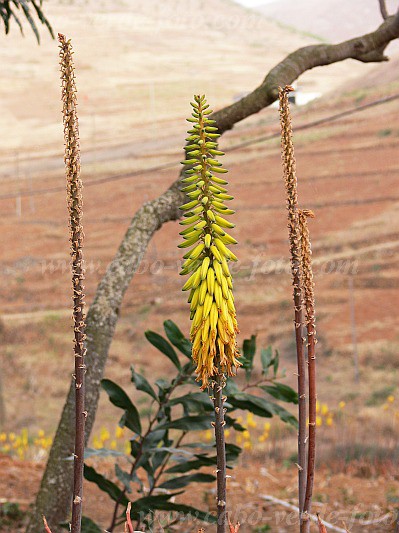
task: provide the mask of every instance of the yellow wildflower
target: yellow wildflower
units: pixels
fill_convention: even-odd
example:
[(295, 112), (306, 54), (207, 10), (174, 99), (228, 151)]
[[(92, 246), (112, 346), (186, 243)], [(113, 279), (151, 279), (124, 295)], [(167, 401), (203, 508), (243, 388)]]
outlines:
[(346, 406), (346, 402), (344, 401), (340, 401), (339, 404), (339, 408), (342, 409)]
[(124, 433), (124, 429), (119, 426), (117, 426), (115, 432), (115, 437), (118, 439), (123, 437)]
[(102, 427), (100, 431), (100, 438), (103, 443), (106, 441), (110, 438), (110, 433), (107, 428), (103, 427)]
[(256, 428), (257, 426), (257, 424), (255, 420), (254, 419), (253, 413), (249, 413), (248, 412), (246, 421), (247, 423), (247, 427), (252, 428)]
[(93, 448), (98, 449), (102, 448), (102, 443), (100, 439), (96, 436), (94, 436), (93, 439)]
[(207, 441), (211, 441), (213, 436), (212, 430), (208, 429), (209, 430), (206, 430), (205, 434), (205, 438)]
[(268, 432), (270, 430), (271, 426), (270, 422), (265, 422), (263, 428), (264, 426), (265, 433), (266, 431)]
[(321, 412), (322, 416), (325, 416), (329, 413), (329, 409), (327, 405), (326, 404), (322, 404), (321, 407)]
[(392, 403), (393, 403), (395, 399), (393, 395), (389, 395), (387, 398), (387, 402)]
[(318, 427), (322, 426), (323, 420), (322, 422), (322, 418), (320, 416), (316, 416), (316, 426)]

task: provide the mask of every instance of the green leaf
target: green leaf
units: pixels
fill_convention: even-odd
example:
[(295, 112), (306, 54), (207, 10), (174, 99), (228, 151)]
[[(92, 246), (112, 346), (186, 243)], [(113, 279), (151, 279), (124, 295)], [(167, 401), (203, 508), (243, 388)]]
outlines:
[(244, 340), (243, 345), (243, 354), (245, 358), (252, 361), (255, 355), (256, 349), (256, 336), (252, 335), (250, 339), (248, 339)]
[(190, 431), (208, 429), (210, 428), (210, 419), (209, 415), (199, 415), (195, 416), (188, 416), (169, 422), (161, 424), (156, 429), (176, 429), (184, 431)]
[(298, 393), (293, 389), (287, 385), (279, 383), (275, 383), (272, 385), (263, 385), (258, 387), (263, 390), (275, 398), (279, 400), (291, 403), (298, 404)]
[(235, 419), (227, 415), (225, 415), (226, 426), (227, 428), (232, 427), (237, 431), (244, 432), (247, 428), (243, 426)]
[(234, 461), (238, 458), (242, 451), (242, 449), (238, 446), (234, 444), (230, 443), (226, 443), (226, 460), (229, 462)]
[(204, 482), (202, 483), (212, 482), (216, 479), (214, 475), (202, 473), (195, 473), (183, 476), (182, 476), (168, 480), (163, 483), (159, 485), (159, 488), (170, 490), (174, 490), (179, 489), (185, 487), (191, 483), (198, 482)]
[(295, 416), (290, 413), (285, 409), (277, 404), (273, 404), (275, 410), (275, 414), (280, 417), (281, 420), (295, 427), (298, 427), (298, 422)]
[(203, 455), (196, 455), (196, 459), (190, 460), (185, 460), (174, 465), (165, 471), (168, 473), (184, 473), (188, 472), (192, 470), (198, 470), (204, 466), (211, 466), (216, 464), (216, 456), (210, 457)]
[(274, 360), (273, 358), (273, 363), (274, 377), (276, 377), (278, 372), (279, 364), (279, 353), (276, 349)]
[(174, 512), (179, 512), (185, 515), (189, 515), (199, 520), (208, 522), (215, 523), (216, 519), (214, 516), (209, 513), (202, 511), (190, 506), (170, 502), (169, 500), (181, 492), (151, 496), (144, 497), (132, 502), (131, 517), (136, 519), (146, 513), (149, 513), (154, 510), (162, 510)]
[(102, 387), (107, 393), (111, 402), (117, 407), (125, 410), (125, 413), (123, 417), (123, 424), (134, 432), (140, 435), (142, 430), (141, 427), (140, 417), (138, 411), (122, 388), (111, 380), (107, 379), (103, 379), (101, 382)]
[(132, 381), (135, 385), (137, 389), (146, 393), (151, 396), (154, 400), (159, 401), (157, 396), (154, 390), (146, 378), (142, 375), (138, 373), (134, 370), (134, 366), (132, 364), (131, 369), (131, 375), (132, 373), (131, 379)]
[(250, 394), (244, 393), (239, 393), (232, 397), (229, 398), (230, 403), (236, 408), (242, 409), (248, 411), (249, 411), (258, 416), (265, 417), (269, 418), (273, 416), (274, 411), (273, 404), (264, 399)]
[[(85, 448), (84, 457), (86, 459), (92, 457), (110, 457), (108, 456), (118, 457), (123, 456), (121, 457), (126, 457), (125, 453), (114, 450), (103, 448), (97, 449), (89, 448)], [(71, 456), (71, 460), (73, 460), (73, 456)]]
[(172, 320), (166, 320), (164, 323), (165, 332), (170, 342), (177, 348), (186, 356), (191, 359), (192, 353), (192, 347), (191, 343), (183, 334), (177, 326)]
[(181, 369), (181, 365), (178, 358), (177, 354), (173, 348), (163, 337), (156, 333), (148, 330), (145, 333), (147, 340), (160, 351), (166, 355), (172, 362), (176, 367), (179, 371)]
[(210, 412), (214, 410), (212, 402), (209, 397), (205, 392), (190, 393), (183, 396), (175, 398), (169, 401), (169, 405), (172, 406), (180, 404), (184, 406), (188, 411), (204, 411)]
[(262, 373), (266, 375), (268, 374), (269, 367), (271, 366), (272, 362), (272, 354), (273, 354), (271, 345), (270, 347), (269, 345), (266, 349), (261, 349), (261, 355)]
[(129, 472), (127, 472), (121, 469), (119, 465), (116, 462), (115, 467), (115, 473), (117, 478), (121, 482), (128, 493), (131, 493), (131, 486), (130, 486), (132, 478)]
[(294, 416), (282, 407), (263, 398), (250, 394), (244, 393), (240, 393), (231, 398), (230, 396), (229, 402), (237, 408), (249, 411), (258, 416), (269, 418), (275, 415), (279, 416), (283, 421), (295, 426), (297, 426), (297, 421)]
[(102, 475), (96, 472), (94, 468), (84, 464), (84, 475), (85, 479), (96, 484), (100, 489), (108, 494), (112, 500), (116, 501), (120, 501), (121, 504), (127, 506), (128, 500), (119, 487), (111, 481), (107, 479)]
[(242, 365), (246, 372), (246, 376), (247, 380), (250, 378), (253, 367), (253, 362), (256, 350), (256, 336), (252, 335), (250, 339), (244, 340), (243, 345), (243, 352)]

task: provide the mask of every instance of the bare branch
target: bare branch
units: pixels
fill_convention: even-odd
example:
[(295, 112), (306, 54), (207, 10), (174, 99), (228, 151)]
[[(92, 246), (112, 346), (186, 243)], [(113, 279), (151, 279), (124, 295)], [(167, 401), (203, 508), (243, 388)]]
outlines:
[(328, 44), (312, 45), (301, 48), (289, 55), (269, 72), (260, 86), (251, 93), (235, 103), (215, 113), (212, 118), (216, 120), (220, 133), (233, 128), (236, 123), (272, 104), (278, 97), (278, 87), (290, 85), (303, 73), (316, 67), (328, 65), (348, 59), (353, 59), (363, 62), (378, 62), (389, 60), (383, 53), (389, 42), (399, 37), (399, 13), (390, 17), (374, 32), (334, 45)]
[[(98, 402), (100, 381), (103, 374), (123, 297), (138, 267), (150, 241), (155, 232), (166, 222), (178, 219), (180, 215), (178, 207), (184, 202), (184, 195), (179, 189), (179, 180), (176, 180), (169, 189), (157, 198), (143, 205), (135, 214), (115, 256), (97, 289), (94, 301), (87, 315), (87, 354), (86, 397), (88, 416), (86, 423), (86, 441), (93, 425)], [(302, 48), (289, 55), (269, 72), (260, 86), (241, 100), (213, 114), (212, 118), (216, 120), (220, 133), (232, 129), (236, 123), (260, 111), (274, 102), (278, 97), (278, 87), (292, 84), (303, 72), (318, 66), (328, 65), (351, 58), (363, 62), (375, 62), (384, 61), (388, 59), (383, 53), (389, 42), (399, 37), (399, 14), (387, 18), (385, 22), (373, 32), (335, 45), (313, 45)], [(69, 422), (74, 416), (73, 388), (71, 387), (61, 418), (36, 502), (36, 507), (26, 533), (36, 533), (42, 526), (42, 514), (46, 515), (51, 522), (56, 524), (64, 520), (69, 508), (69, 493), (66, 489), (72, 481), (72, 462), (63, 460), (73, 453), (73, 436), (69, 430)]]
[(389, 16), (388, 11), (386, 5), (386, 0), (379, 0), (380, 11), (383, 19), (386, 20), (388, 17)]

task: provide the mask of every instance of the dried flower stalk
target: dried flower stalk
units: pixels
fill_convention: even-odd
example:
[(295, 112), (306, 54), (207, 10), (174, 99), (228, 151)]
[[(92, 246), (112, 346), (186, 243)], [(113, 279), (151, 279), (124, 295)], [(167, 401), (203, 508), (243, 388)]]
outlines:
[(133, 525), (132, 524), (130, 515), (131, 511), (131, 502), (129, 501), (126, 511), (126, 518), (125, 527), (124, 529), (125, 533), (134, 533)]
[(42, 518), (43, 518), (44, 528), (46, 533), (52, 533), (49, 527), (46, 519), (44, 515)]
[[(315, 310), (314, 285), (313, 277), (311, 244), (307, 218), (314, 218), (315, 216), (311, 210), (299, 210), (299, 224), (301, 236), (302, 270), (303, 298), (306, 316), (307, 339), (308, 361), (308, 383), (309, 405), (309, 428), (308, 445), (307, 474), (305, 498), (303, 510), (304, 519), (308, 519), (311, 508), (315, 468), (316, 436), (316, 403), (317, 399), (316, 386), (316, 358), (315, 347), (316, 343)], [(309, 530), (311, 521), (307, 520), (305, 531)]]
[(84, 388), (85, 364), (85, 346), (84, 283), (83, 252), (82, 204), (82, 182), (80, 176), (80, 150), (75, 77), (71, 42), (59, 33), (58, 38), (60, 45), (60, 60), (62, 87), (63, 114), (65, 149), (65, 162), (69, 219), (72, 266), (74, 339), (75, 371), (74, 375), (76, 392), (75, 399), (75, 429), (74, 474), (72, 516), (71, 529), (72, 533), (79, 533), (81, 529), (85, 428), (85, 421), (87, 414), (85, 410), (85, 392)]
[(302, 321), (301, 257), (301, 239), (299, 225), (296, 165), (292, 135), (291, 117), (288, 96), (294, 88), (287, 86), (283, 89), (279, 87), (282, 160), (286, 190), (288, 217), (288, 224), (291, 260), (291, 266), (293, 286), (294, 312), (294, 318), (296, 342), (298, 385), (299, 408), (298, 417), (299, 424), (298, 439), (298, 480), (300, 517), (302, 516), (306, 487), (306, 369), (302, 333), (303, 326)]

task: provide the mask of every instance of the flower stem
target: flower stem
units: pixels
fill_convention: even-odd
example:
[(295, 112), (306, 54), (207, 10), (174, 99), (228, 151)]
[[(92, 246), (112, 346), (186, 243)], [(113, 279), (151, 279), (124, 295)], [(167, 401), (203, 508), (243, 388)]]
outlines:
[(223, 389), (225, 385), (225, 376), (221, 371), (218, 364), (218, 373), (214, 376), (213, 387), (213, 401), (215, 412), (215, 420), (214, 425), (216, 446), (217, 462), (217, 533), (225, 533), (227, 524), (226, 503), (227, 492), (226, 487), (226, 460), (225, 437), (224, 428), (225, 424), (224, 415), (224, 404), (225, 398), (223, 395)]
[(299, 424), (298, 437), (298, 487), (300, 520), (302, 533), (302, 513), (304, 505), (306, 486), (306, 417), (307, 413), (306, 400), (306, 365), (302, 335), (303, 327), (301, 267), (301, 239), (299, 225), (296, 165), (292, 135), (292, 129), (288, 95), (293, 89), (287, 85), (284, 89), (279, 88), (282, 158), (287, 197), (288, 225), (290, 246), (294, 307), (294, 316), (297, 362), (298, 394), (298, 420)]
[(87, 414), (85, 410), (85, 347), (84, 280), (83, 255), (82, 200), (82, 182), (80, 176), (80, 150), (75, 78), (71, 42), (64, 35), (59, 34), (62, 89), (63, 113), (65, 148), (65, 166), (66, 172), (72, 266), (73, 307), (75, 368), (74, 372), (75, 386), (75, 430), (73, 495), (71, 533), (80, 533), (81, 529), (85, 432), (85, 422)]
[(309, 433), (308, 448), (306, 488), (303, 512), (305, 533), (310, 532), (310, 522), (309, 517), (311, 508), (315, 469), (316, 439), (316, 403), (317, 399), (316, 386), (316, 337), (315, 314), (314, 286), (312, 264), (312, 256), (310, 236), (307, 222), (307, 218), (314, 218), (313, 212), (308, 210), (299, 210), (299, 221), (301, 237), (302, 273), (304, 300), (306, 315), (308, 362), (308, 381), (309, 403)]

